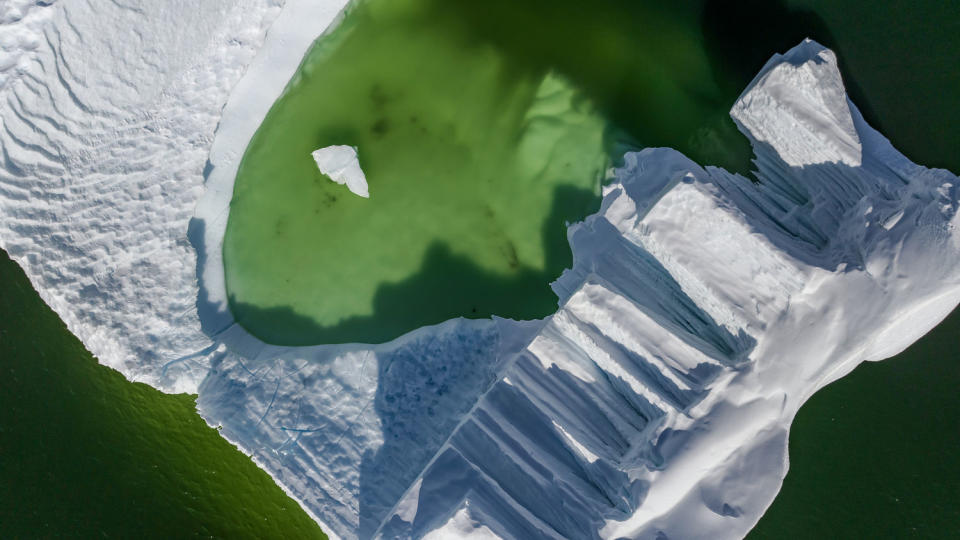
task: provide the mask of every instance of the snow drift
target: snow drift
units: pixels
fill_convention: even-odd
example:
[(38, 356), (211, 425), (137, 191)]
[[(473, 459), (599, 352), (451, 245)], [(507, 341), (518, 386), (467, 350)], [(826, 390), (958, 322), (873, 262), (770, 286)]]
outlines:
[(291, 1), (285, 5), (227, 0), (204, 2), (199, 14), (168, 3), (17, 3), (22, 18), (0, 13), (0, 24), (16, 25), (17, 51), (2, 57), (0, 88), (0, 243), (23, 267), (41, 295), (103, 363), (167, 391), (197, 391), (200, 413), (272, 475), (329, 532), (345, 537), (663, 538), (742, 537), (771, 503), (787, 470), (787, 429), (808, 396), (862, 362), (894, 355), (937, 324), (960, 300), (960, 238), (956, 232), (957, 176), (912, 164), (866, 123), (846, 97), (833, 53), (810, 40), (772, 58), (735, 104), (731, 115), (754, 145), (757, 182), (716, 168), (699, 166), (672, 149), (649, 149), (628, 155), (605, 192), (601, 211), (569, 229), (575, 264), (554, 283), (560, 309), (545, 321), (455, 320), (412, 332), (387, 344), (295, 348), (264, 345), (233, 322), (226, 307), (219, 250), (238, 160), (254, 131), (311, 41), (334, 21), (344, 2)]

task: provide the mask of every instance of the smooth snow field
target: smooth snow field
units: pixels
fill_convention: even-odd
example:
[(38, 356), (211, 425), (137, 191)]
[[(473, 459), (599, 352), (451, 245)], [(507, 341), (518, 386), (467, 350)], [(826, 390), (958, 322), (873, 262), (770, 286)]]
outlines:
[[(957, 176), (913, 164), (867, 123), (848, 97), (833, 52), (810, 40), (772, 57), (734, 103), (730, 116), (754, 149), (753, 178), (698, 163), (677, 149), (648, 148), (619, 155), (596, 212), (566, 227), (573, 261), (552, 284), (558, 307), (545, 318), (523, 321), (500, 318), (453, 318), (376, 345), (342, 344), (301, 347), (268, 345), (237, 324), (229, 308), (229, 234), (234, 205), (242, 180), (243, 157), (283, 94), (318, 35), (333, 36), (343, 3), (290, 0), (285, 5), (214, 1), (189, 10), (158, 3), (108, 3), (94, 14), (74, 3), (43, 11), (48, 21), (19, 26), (23, 43), (37, 43), (5, 68), (1, 100), (0, 240), (50, 306), (103, 363), (166, 391), (197, 392), (199, 414), (275, 479), (328, 533), (345, 538), (736, 538), (745, 535), (771, 503), (787, 471), (787, 433), (798, 408), (818, 389), (866, 361), (894, 356), (938, 323), (960, 300)], [(590, 142), (596, 141), (592, 112), (616, 117), (609, 103), (653, 102), (666, 125), (678, 86), (651, 87), (652, 102), (630, 96), (581, 102), (571, 94), (598, 72), (547, 70), (534, 84), (527, 112), (560, 95), (545, 114), (583, 112)], [(305, 142), (304, 171), (320, 176), (310, 152), (332, 144), (355, 145), (371, 191), (368, 201), (327, 180), (314, 189), (345, 195), (352, 206), (389, 198), (390, 187), (377, 181), (378, 165), (365, 163), (363, 141)], [(688, 136), (700, 124), (678, 119), (677, 145), (698, 159), (702, 141)], [(622, 44), (613, 35), (590, 42), (616, 49)], [(607, 128), (642, 141), (626, 124)], [(605, 137), (599, 157), (618, 152)], [(670, 18), (654, 19), (670, 38)]]

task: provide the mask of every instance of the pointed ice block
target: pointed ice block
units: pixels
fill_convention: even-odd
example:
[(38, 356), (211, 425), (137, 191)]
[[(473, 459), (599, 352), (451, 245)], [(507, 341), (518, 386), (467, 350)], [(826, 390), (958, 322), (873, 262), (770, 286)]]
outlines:
[(311, 153), (320, 171), (331, 178), (334, 182), (346, 185), (350, 191), (364, 198), (369, 198), (368, 185), (364, 174), (358, 162), (357, 151), (355, 147), (343, 145), (334, 145), (316, 150)]

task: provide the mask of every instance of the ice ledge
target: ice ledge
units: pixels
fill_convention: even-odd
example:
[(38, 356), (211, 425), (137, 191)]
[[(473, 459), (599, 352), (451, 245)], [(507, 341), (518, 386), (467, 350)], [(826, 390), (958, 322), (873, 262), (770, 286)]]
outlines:
[[(771, 60), (737, 103), (732, 114), (755, 144), (760, 185), (718, 169), (700, 167), (671, 149), (652, 149), (628, 156), (599, 213), (570, 230), (576, 265), (556, 283), (563, 307), (546, 321), (454, 321), (418, 330), (384, 346), (270, 348), (230, 322), (223, 289), (220, 250), (237, 165), (251, 136), (317, 34), (333, 22), (346, 1), (289, 0), (261, 48), (259, 43), (274, 9), (252, 1), (228, 12), (212, 7), (200, 16), (144, 1), (136, 11), (107, 3), (71, 12), (72, 28), (66, 32), (66, 3), (57, 3), (51, 20), (52, 40), (41, 43), (28, 69), (33, 82), (13, 81), (0, 104), (6, 165), (0, 172), (0, 237), (43, 296), (98, 357), (132, 377), (173, 390), (199, 389), (198, 407), (206, 419), (265, 469), (331, 533), (350, 537), (484, 534), (510, 538), (737, 537), (752, 527), (776, 493), (785, 474), (787, 427), (804, 399), (863, 360), (878, 360), (901, 351), (951, 311), (960, 296), (960, 246), (955, 175), (914, 165), (866, 124), (844, 94), (834, 55), (811, 41)], [(155, 56), (163, 70), (140, 73), (131, 92), (102, 94), (103, 82), (131, 75), (122, 64), (86, 65), (84, 80), (50, 80), (61, 60), (101, 59), (123, 32), (96, 33), (104, 16), (133, 31), (152, 29), (155, 19), (177, 24), (216, 22), (218, 30), (182, 33), (213, 41), (204, 46), (165, 32), (147, 33), (149, 51), (182, 52)], [(190, 230), (204, 274), (198, 321), (191, 252), (182, 235), (196, 198), (208, 139), (220, 120), (206, 172), (208, 183)], [(106, 141), (94, 156), (84, 149), (90, 140)], [(156, 125), (170, 125), (173, 138), (156, 136)], [(227, 87), (239, 77), (227, 106), (220, 112)], [(136, 115), (145, 109), (159, 124)]]

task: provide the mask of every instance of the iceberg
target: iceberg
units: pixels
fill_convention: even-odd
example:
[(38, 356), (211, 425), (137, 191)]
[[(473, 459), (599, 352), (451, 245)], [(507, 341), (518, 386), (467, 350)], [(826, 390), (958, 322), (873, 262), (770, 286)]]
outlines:
[(346, 186), (353, 193), (364, 198), (369, 198), (368, 185), (364, 174), (359, 164), (356, 147), (342, 145), (334, 145), (316, 150), (311, 153), (321, 173), (325, 174), (334, 182)]
[(238, 160), (257, 126), (298, 66), (299, 53), (336, 20), (346, 1), (234, 1), (204, 3), (189, 14), (157, 2), (19, 3), (18, 49), (0, 71), (0, 244), (23, 267), (39, 293), (102, 363), (168, 392), (197, 392), (199, 414), (270, 474), (331, 536), (347, 538), (734, 538), (744, 536), (774, 499), (788, 468), (787, 438), (791, 420), (807, 398), (860, 363), (892, 357), (933, 327), (960, 302), (957, 176), (911, 163), (865, 121), (846, 95), (834, 53), (810, 40), (770, 60), (734, 104), (731, 115), (755, 148), (755, 180), (695, 163), (674, 150), (658, 148), (629, 153), (605, 189), (600, 211), (568, 229), (575, 264), (555, 281), (558, 312), (540, 321), (458, 319), (419, 329), (386, 344), (283, 347), (264, 344), (235, 324), (226, 306), (220, 249)]

